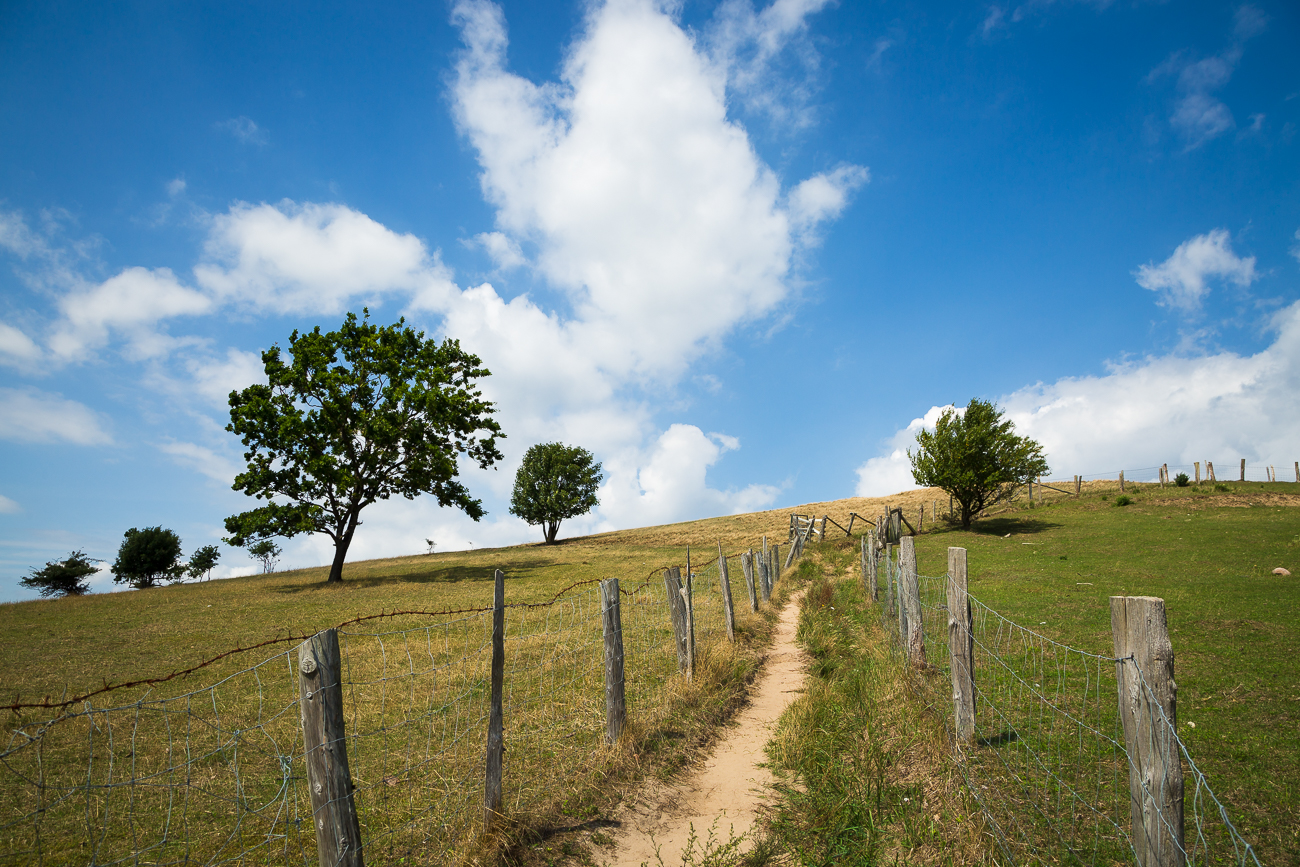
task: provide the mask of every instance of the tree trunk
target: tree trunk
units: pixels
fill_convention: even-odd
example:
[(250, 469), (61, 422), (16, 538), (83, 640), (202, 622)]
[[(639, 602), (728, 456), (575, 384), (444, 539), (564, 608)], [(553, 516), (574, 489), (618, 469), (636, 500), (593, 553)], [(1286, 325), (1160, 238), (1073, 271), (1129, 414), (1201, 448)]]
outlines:
[(558, 533), (558, 529), (560, 525), (560, 521), (548, 522), (543, 523), (545, 544), (555, 544), (555, 540)]
[(334, 559), (332, 564), (327, 583), (341, 582), (343, 580), (342, 571), (347, 552), (358, 524), (359, 511), (353, 511), (349, 516), (347, 528), (337, 541)]
[(971, 504), (962, 502), (961, 505), (962, 529), (967, 530), (971, 529), (972, 515)]

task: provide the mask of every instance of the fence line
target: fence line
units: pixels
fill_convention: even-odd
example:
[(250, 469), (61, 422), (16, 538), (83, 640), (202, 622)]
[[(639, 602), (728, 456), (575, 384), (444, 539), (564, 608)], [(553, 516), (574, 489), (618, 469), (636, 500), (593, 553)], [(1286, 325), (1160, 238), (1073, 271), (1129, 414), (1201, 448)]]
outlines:
[[(659, 568), (603, 598), (599, 581), (578, 582), (546, 602), (439, 611), (384, 612), (358, 617), (318, 634), (290, 635), (224, 652), (181, 672), (104, 687), (73, 698), (10, 703), (10, 733), (0, 752), (0, 864), (334, 864), (391, 863), (407, 857), (433, 863), (454, 863), (466, 858), (485, 825), (485, 739), (493, 712), (494, 619), (500, 618), (503, 680), (498, 713), (506, 720), (501, 795), (492, 814), (525, 820), (561, 798), (573, 769), (592, 765), (607, 747), (607, 648), (618, 644), (626, 717), (650, 726), (662, 719), (679, 670), (673, 626)], [(726, 640), (729, 596), (721, 588), (726, 557), (720, 556), (687, 568), (685, 587), (693, 625), (692, 646)], [(179, 695), (158, 695), (168, 685), (240, 653), (292, 642), (301, 643)], [(779, 549), (764, 541), (743, 554), (746, 563), (761, 566), (759, 595), (767, 601), (779, 570)], [(360, 843), (317, 845), (325, 826), (350, 810)], [(305, 736), (308, 718), (333, 701), (339, 705), (337, 728)], [(346, 757), (344, 783), (323, 783), (318, 765)], [(337, 646), (337, 675), (330, 670), (328, 641)], [(144, 694), (113, 703), (113, 695), (143, 688)], [(393, 620), (392, 629), (366, 630), (364, 626)], [(418, 617), (434, 621), (417, 625), (398, 621)], [(618, 634), (607, 634), (612, 608)]]
[[(862, 539), (862, 578), (869, 599), (881, 598), (880, 614), (896, 649), (918, 674), (918, 682), (933, 698), (951, 688), (952, 702), (932, 701), (949, 729), (965, 785), (984, 814), (1001, 851), (1009, 861), (1097, 864), (1132, 862), (1144, 867), (1226, 863), (1254, 867), (1259, 863), (1177, 733), (1172, 684), (1173, 655), (1164, 626), (1163, 601), (1140, 596), (1111, 598), (1115, 654), (1096, 653), (1064, 645), (1006, 618), (966, 592), (966, 549), (949, 548), (949, 570), (942, 576), (910, 576), (905, 573), (915, 556), (894, 556), (875, 528)], [(907, 610), (919, 604), (922, 658), (908, 642), (916, 623), (908, 623)], [(901, 599), (895, 613), (892, 599), (915, 592), (917, 600)], [(912, 538), (903, 538), (900, 549), (912, 549)], [(872, 579), (885, 583), (883, 595)]]

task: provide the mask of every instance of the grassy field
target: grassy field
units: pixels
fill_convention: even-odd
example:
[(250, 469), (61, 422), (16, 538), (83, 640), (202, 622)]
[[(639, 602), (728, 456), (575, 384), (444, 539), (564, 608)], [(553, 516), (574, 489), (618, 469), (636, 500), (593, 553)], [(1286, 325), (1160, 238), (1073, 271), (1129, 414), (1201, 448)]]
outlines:
[[(1271, 575), (1277, 565), (1300, 575), (1300, 499), (1293, 484), (1227, 483), (1225, 490), (1128, 485), (1133, 505), (1117, 506), (1115, 485), (1090, 482), (1079, 500), (1050, 492), (1048, 503), (1018, 504), (980, 521), (970, 533), (935, 522), (932, 509), (946, 505), (946, 496), (928, 490), (881, 500), (854, 499), (796, 507), (793, 511), (828, 515), (847, 527), (850, 511), (870, 517), (898, 505), (912, 522), (926, 505), (925, 533), (916, 540), (921, 574), (942, 575), (950, 545), (968, 548), (972, 594), (985, 604), (1047, 637), (1100, 654), (1110, 654), (1109, 595), (1157, 595), (1166, 599), (1177, 668), (1180, 733), (1264, 864), (1300, 863), (1300, 695), (1300, 596), (1296, 579)], [(195, 665), (219, 652), (384, 611), (470, 609), (489, 605), (493, 569), (507, 574), (507, 602), (546, 602), (575, 583), (618, 576), (627, 590), (666, 564), (684, 564), (688, 544), (695, 564), (756, 544), (762, 535), (784, 543), (790, 509), (584, 537), (551, 547), (538, 545), (350, 563), (343, 585), (325, 586), (323, 568), (82, 598), (0, 605), (0, 699), (73, 696), (111, 682), (158, 676)], [(632, 758), (598, 764), (603, 768), (676, 767), (739, 699), (765, 638), (761, 617), (743, 628), (747, 650), (709, 662), (701, 691), (666, 694), (662, 713), (633, 734)], [(480, 663), (464, 650), (461, 680), (442, 674), (437, 654), (425, 669), (414, 665), (409, 636), (431, 618), (409, 615), (367, 623), (364, 632), (388, 632), (400, 638), (347, 638), (376, 645), (374, 672), (357, 671), (357, 680), (387, 683), (394, 665), (407, 693), (481, 691)], [(611, 784), (600, 771), (556, 793), (514, 842), (550, 864), (550, 825), (598, 822)], [(250, 693), (265, 705), (271, 682), (292, 665), (288, 643), (235, 655), (191, 676), (152, 688), (148, 700), (179, 696), (236, 673), (259, 684)], [(553, 631), (574, 658), (595, 653), (588, 587), (570, 593), (575, 602), (540, 628)], [(373, 753), (392, 749), (392, 725), (431, 711), (367, 686), (385, 710), (375, 717), (355, 719)], [(573, 714), (560, 702), (543, 706), (545, 678), (572, 678), (520, 643), (536, 684), (519, 707), (558, 726)], [(415, 801), (400, 775), (380, 771), (362, 781), (372, 794), (394, 788), (385, 808), (400, 822)], [(219, 725), (208, 763), (214, 780), (234, 763), (228, 732)], [(446, 647), (482, 644), (482, 622), (468, 615), (457, 639), (440, 636)], [(835, 569), (852, 568), (852, 539), (827, 545)], [(121, 738), (108, 754), (120, 762), (143, 762), (146, 755)], [(146, 696), (139, 688), (94, 699), (97, 708)], [(281, 756), (284, 743), (243, 744), (246, 755)], [(537, 742), (535, 759), (551, 766), (570, 759)], [(238, 706), (232, 682), (213, 704), (224, 714)], [(662, 638), (663, 624), (647, 623), (643, 650)], [(27, 730), (39, 713), (8, 719), (10, 730)], [(598, 698), (593, 694), (578, 716), (598, 718)], [(248, 666), (269, 658), (276, 669), (264, 677)], [(446, 786), (472, 790), (471, 780), (456, 776)], [(467, 721), (477, 756), (477, 717)], [(590, 719), (574, 742), (594, 737)], [(292, 738), (295, 721), (287, 718), (281, 738)], [(922, 823), (906, 834), (937, 834)], [(889, 783), (895, 794), (918, 782)], [(744, 585), (733, 562), (732, 589)], [(197, 828), (204, 820), (188, 813), (184, 820)]]

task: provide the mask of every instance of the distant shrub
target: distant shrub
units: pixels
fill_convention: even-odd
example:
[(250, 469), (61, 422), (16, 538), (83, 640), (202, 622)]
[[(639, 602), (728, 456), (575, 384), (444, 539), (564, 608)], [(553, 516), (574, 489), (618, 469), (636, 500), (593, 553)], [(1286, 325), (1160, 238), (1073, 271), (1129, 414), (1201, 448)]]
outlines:
[(1116, 507), (1121, 507), (1130, 505), (1134, 503), (1134, 500), (1130, 497), (1126, 495), (1122, 495), (1116, 498), (1115, 503)]
[(1178, 487), (1188, 487), (1190, 483), (1189, 476), (1185, 473), (1178, 473), (1175, 478), (1175, 485)]
[(1220, 492), (1225, 492), (1229, 491), (1229, 487), (1225, 484), (1219, 483), (1214, 486), (1214, 490)]

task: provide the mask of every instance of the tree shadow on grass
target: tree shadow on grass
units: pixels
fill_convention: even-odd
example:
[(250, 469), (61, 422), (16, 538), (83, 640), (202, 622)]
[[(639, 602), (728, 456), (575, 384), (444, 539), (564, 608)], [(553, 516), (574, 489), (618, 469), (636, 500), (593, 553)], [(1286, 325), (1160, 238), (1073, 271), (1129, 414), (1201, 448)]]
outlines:
[(971, 532), (982, 535), (1005, 536), (1009, 534), (1020, 535), (1041, 533), (1049, 530), (1062, 528), (1062, 524), (1036, 518), (1018, 517), (995, 517), (991, 518), (979, 519), (972, 522)]
[[(493, 583), (495, 571), (499, 569), (504, 572), (507, 583), (531, 578), (544, 569), (551, 569), (562, 564), (520, 560), (485, 564), (458, 564), (438, 565), (433, 562), (400, 567), (401, 571), (389, 570), (382, 574), (355, 574), (345, 564), (342, 584), (333, 586), (359, 588), (370, 588), (385, 584), (409, 583), (424, 584), (451, 584), (463, 582)], [(323, 578), (317, 582), (281, 585), (273, 590), (278, 593), (293, 594), (312, 591), (329, 586)]]

